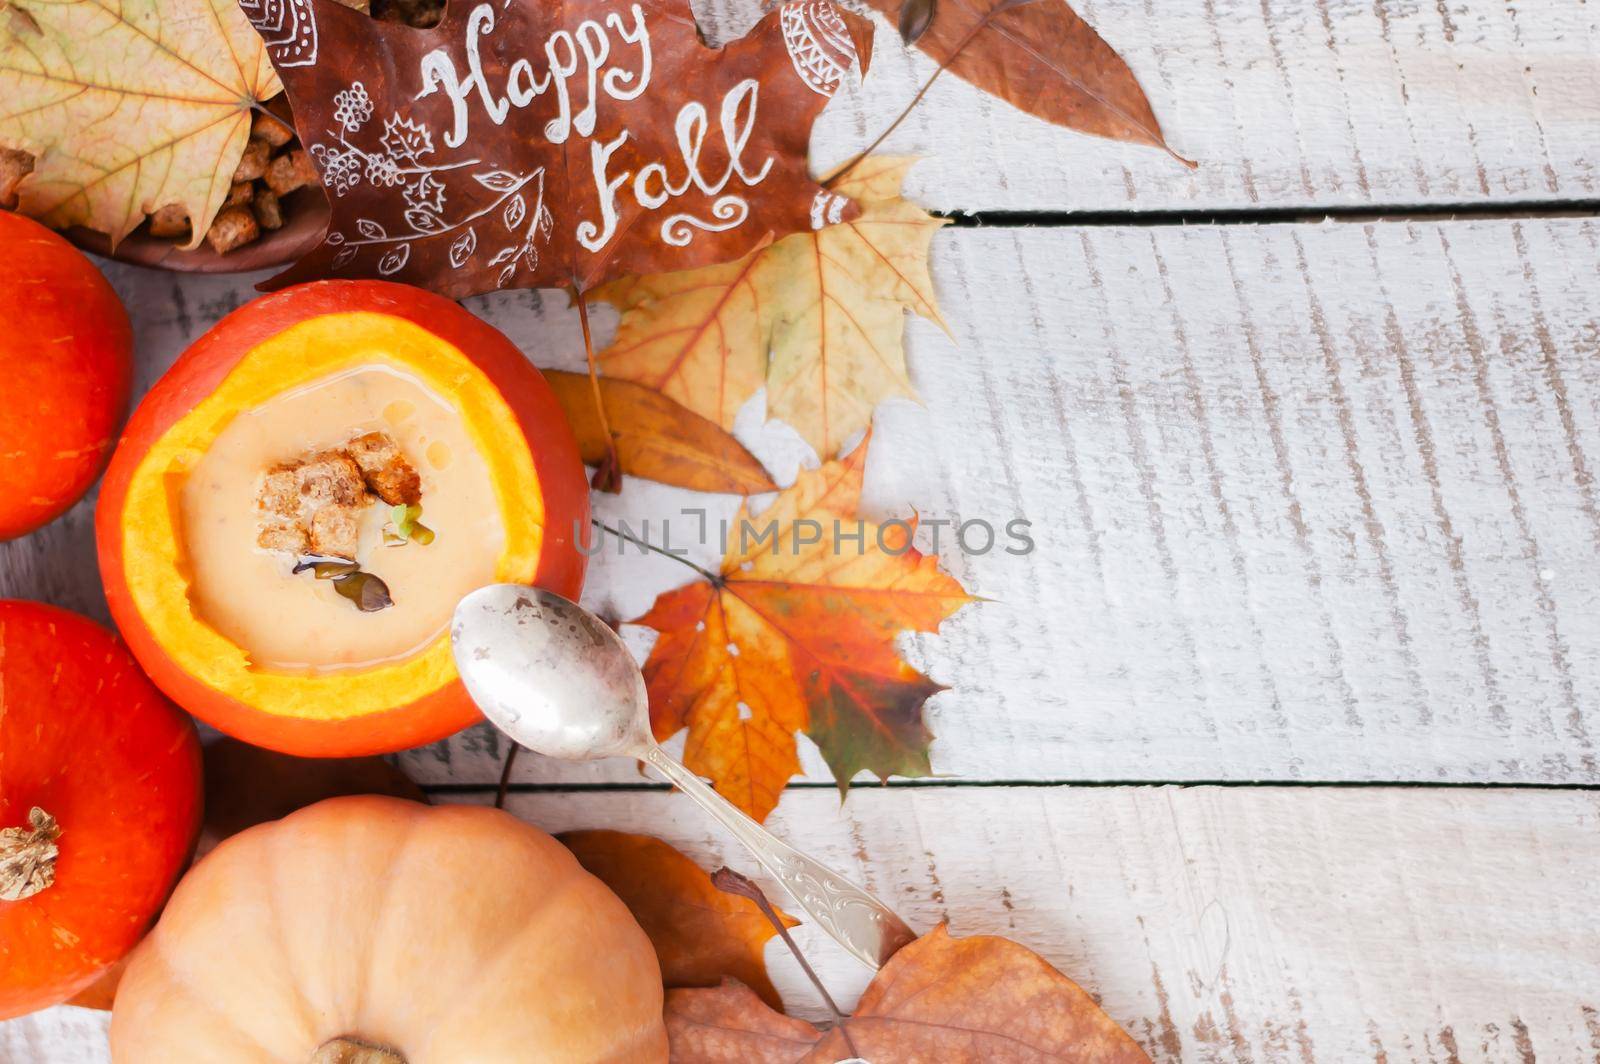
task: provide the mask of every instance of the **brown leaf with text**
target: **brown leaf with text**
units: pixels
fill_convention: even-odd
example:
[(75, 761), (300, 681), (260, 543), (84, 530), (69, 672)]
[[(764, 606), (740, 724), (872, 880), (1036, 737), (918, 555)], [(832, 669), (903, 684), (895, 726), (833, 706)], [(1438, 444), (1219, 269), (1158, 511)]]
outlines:
[(790, 777), (799, 771), (794, 733), (805, 732), (817, 743), (842, 789), (863, 768), (877, 775), (927, 776), (930, 733), (921, 719), (923, 704), (942, 688), (900, 659), (895, 643), (902, 630), (931, 632), (972, 597), (910, 544), (911, 523), (873, 524), (857, 517), (868, 440), (846, 458), (803, 473), (757, 518), (743, 507), (731, 528), (727, 553), (713, 578), (662, 594), (638, 622), (661, 632), (645, 665), (653, 728), (658, 740), (689, 729), (683, 760), (692, 770), (711, 779), (717, 790), (758, 820), (767, 817)]
[[(752, 989), (768, 1005), (781, 1009), (782, 1003), (766, 972), (763, 950), (776, 929), (750, 900), (716, 890), (709, 877), (696, 863), (660, 839), (606, 830), (565, 832), (560, 838), (589, 872), (605, 882), (626, 904), (655, 946), (666, 987), (713, 987), (729, 977)], [(784, 916), (786, 927), (799, 922)]]
[(495, 289), (574, 286), (582, 292), (610, 278), (725, 262), (745, 254), (772, 235), (812, 229), (832, 216), (853, 217), (856, 206), (810, 179), (806, 164), (811, 125), (853, 67), (870, 24), (827, 0), (784, 0), (745, 37), (716, 49), (706, 46), (685, 0), (636, 0), (630, 3), (461, 0), (446, 6), (443, 20), (430, 30), (377, 21), (330, 0), (243, 0), (285, 84), (301, 139), (318, 168), (334, 210), (325, 241), (270, 284), (278, 286), (321, 277), (379, 277), (424, 286), (455, 298)]
[(767, 415), (788, 422), (826, 459), (869, 424), (876, 404), (890, 397), (916, 398), (906, 368), (903, 334), (908, 309), (941, 325), (927, 260), (933, 234), (946, 223), (902, 198), (899, 191), (914, 159), (874, 156), (863, 161), (833, 187), (862, 208), (859, 217), (812, 232), (791, 235), (738, 261), (698, 270), (623, 279), (593, 293), (623, 311), (615, 341), (598, 356), (606, 374), (649, 385), (727, 429), (740, 408), (763, 384), (767, 387)]
[[(916, 46), (946, 67), (951, 73), (1033, 115), (1060, 126), (1088, 134), (1157, 147), (1170, 152), (1146, 94), (1124, 60), (1063, 0), (940, 0), (936, 14), (916, 40)], [(868, 0), (870, 6), (892, 19), (907, 20), (903, 8), (920, 0)]]
[(856, 1057), (884, 1064), (906, 1061), (938, 1061), (942, 1064), (997, 1064), (1062, 1060), (1080, 1064), (1148, 1064), (1150, 1058), (1080, 987), (1033, 952), (1008, 939), (990, 936), (952, 937), (943, 925), (897, 952), (868, 986), (852, 1014), (825, 1031), (773, 1011), (747, 988), (731, 982), (713, 989), (670, 990), (665, 1009), (673, 1061), (719, 1064), (752, 1061), (762, 1064), (818, 1064)]
[[(599, 379), (600, 401), (604, 403), (622, 473), (692, 490), (721, 493), (754, 494), (778, 490), (759, 461), (723, 429), (666, 396), (641, 385), (614, 378)], [(587, 374), (543, 370), (577, 438), (584, 463), (596, 466), (607, 460), (607, 448), (591, 382)]]
[(193, 221), (190, 248), (198, 245), (228, 195), (250, 132), (253, 107), (281, 90), (261, 42), (233, 0), (131, 0), (118, 4), (86, 0), (10, 0), (8, 17), (0, 22), (0, 147), (24, 150), (35, 157), (33, 172), (19, 184), (19, 211), (57, 228), (82, 226), (106, 233), (114, 246), (154, 211), (169, 204), (181, 205)]

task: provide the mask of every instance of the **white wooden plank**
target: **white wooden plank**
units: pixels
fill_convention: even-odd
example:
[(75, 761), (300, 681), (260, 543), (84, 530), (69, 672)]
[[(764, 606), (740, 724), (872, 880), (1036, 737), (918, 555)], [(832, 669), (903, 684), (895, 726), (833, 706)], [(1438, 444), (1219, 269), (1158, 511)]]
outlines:
[[(1591, 220), (1202, 228), (948, 231), (936, 241), (935, 274), (956, 340), (919, 321), (910, 326), (911, 367), (926, 404), (883, 407), (868, 482), (873, 510), (943, 519), (1032, 520), (1039, 549), (1030, 556), (963, 556), (944, 540), (945, 563), (989, 602), (956, 616), (941, 636), (906, 640), (909, 658), (951, 689), (929, 703), (936, 771), (963, 779), (1304, 779), (1580, 783), (1600, 780), (1592, 746), (1600, 694), (1600, 519), (1592, 473), (1600, 457), (1600, 361), (1592, 305), (1600, 227)], [(247, 289), (240, 280), (170, 278), (118, 268), (111, 272), (138, 319), (144, 381)], [(0, 592), (87, 606), (102, 614), (84, 507), (64, 527), (0, 548)], [(546, 365), (579, 366), (577, 330), (563, 299), (521, 292), (471, 304)], [(597, 610), (627, 619), (690, 574), (671, 560), (634, 555), (596, 559), (586, 598)], [(410, 769), (427, 782), (487, 782), (498, 776), (499, 744), (482, 728), (407, 758)], [(599, 500), (607, 521), (675, 518), (675, 544), (695, 531), (685, 505), (729, 516), (735, 503), (632, 481), (621, 498)], [(528, 757), (518, 778), (545, 782), (635, 779), (629, 765), (558, 765)], [(778, 425), (746, 435), (786, 478), (799, 453), (790, 432)], [(806, 745), (807, 772), (826, 780), (821, 759)]]
[[(1117, 145), (1058, 130), (952, 78), (942, 79), (885, 149), (929, 156), (914, 173), (910, 187), (932, 207), (955, 210), (1213, 210), (1591, 200), (1600, 194), (1600, 15), (1585, 0), (1461, 0), (1448, 4), (1361, 0), (1208, 0), (1204, 3), (1153, 4), (1148, 0), (1081, 0), (1075, 6), (1127, 60), (1142, 82), (1174, 149), (1202, 163), (1193, 174), (1159, 152)], [(904, 50), (891, 27), (883, 26), (865, 91), (839, 98), (820, 122), (812, 148), (819, 165), (837, 165), (870, 142), (892, 121), (936, 66), (928, 57)], [(754, 6), (728, 4), (748, 13), (726, 25), (743, 26)]]
[[(921, 929), (948, 918), (955, 934), (998, 933), (1024, 942), (1084, 985), (1161, 1062), (1511, 1062), (1591, 1060), (1600, 1041), (1600, 928), (1593, 919), (1593, 884), (1600, 876), (1600, 798), (1591, 793), (1533, 791), (1227, 788), (934, 788), (859, 791), (843, 807), (820, 790), (791, 794), (772, 819), (777, 829), (820, 857), (862, 878)], [(600, 826), (661, 835), (711, 868), (724, 862), (753, 873), (753, 864), (676, 794), (609, 793), (516, 795), (514, 811), (551, 831)], [(62, 1009), (20, 1024), (0, 1025), (0, 1060), (43, 1064), (96, 1059), (82, 1013)], [(869, 974), (810, 927), (801, 927), (798, 940), (842, 1004), (855, 1000)], [(820, 1019), (820, 1004), (780, 944), (767, 953), (779, 987), (792, 1012)]]

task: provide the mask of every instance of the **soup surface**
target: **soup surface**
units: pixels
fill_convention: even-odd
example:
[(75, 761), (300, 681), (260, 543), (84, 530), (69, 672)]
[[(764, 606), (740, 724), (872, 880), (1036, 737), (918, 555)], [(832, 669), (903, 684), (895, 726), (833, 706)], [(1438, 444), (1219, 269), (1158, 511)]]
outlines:
[[(359, 366), (276, 396), (260, 406), (232, 418), (188, 476), (180, 494), (184, 551), (192, 569), (190, 598), (197, 615), (249, 654), (253, 668), (280, 671), (321, 671), (393, 661), (422, 650), (445, 630), (458, 599), (473, 589), (493, 582), (506, 537), (487, 469), (455, 408), (413, 376), (385, 364)], [(390, 508), (377, 500), (362, 509), (358, 564), (387, 583), (394, 605), (365, 614), (336, 592), (331, 580), (316, 580), (310, 572), (292, 575), (293, 557), (258, 547), (257, 498), (265, 471), (275, 465), (343, 444), (372, 430), (384, 432), (397, 443), (421, 478), (421, 522), (436, 534), (431, 544), (385, 545), (383, 529), (391, 520)]]

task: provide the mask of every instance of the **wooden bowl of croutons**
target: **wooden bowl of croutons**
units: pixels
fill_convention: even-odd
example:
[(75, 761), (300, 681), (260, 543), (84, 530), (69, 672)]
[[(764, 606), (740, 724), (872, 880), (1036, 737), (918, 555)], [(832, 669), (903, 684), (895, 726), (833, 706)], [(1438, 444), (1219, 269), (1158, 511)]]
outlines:
[(323, 236), (329, 214), (328, 204), (317, 189), (304, 194), (296, 194), (286, 203), (286, 221), (279, 230), (263, 234), (251, 242), (220, 252), (203, 242), (197, 249), (186, 250), (180, 241), (155, 237), (142, 228), (112, 249), (105, 234), (81, 228), (68, 229), (64, 235), (74, 244), (88, 252), (128, 263), (179, 272), (200, 273), (246, 272), (284, 267), (311, 250)]

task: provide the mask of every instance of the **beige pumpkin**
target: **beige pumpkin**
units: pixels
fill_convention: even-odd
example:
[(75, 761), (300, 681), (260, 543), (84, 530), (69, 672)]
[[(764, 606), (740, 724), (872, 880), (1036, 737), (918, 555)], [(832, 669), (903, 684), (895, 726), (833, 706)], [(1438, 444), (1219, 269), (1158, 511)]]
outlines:
[(115, 1064), (508, 1064), (512, 1062), (663, 1061), (667, 1056), (659, 968), (651, 944), (620, 900), (550, 836), (495, 809), (456, 806), (430, 807), (399, 799), (364, 796), (330, 799), (226, 840), (183, 878), (155, 929), (134, 953), (117, 994), (110, 1030)]

